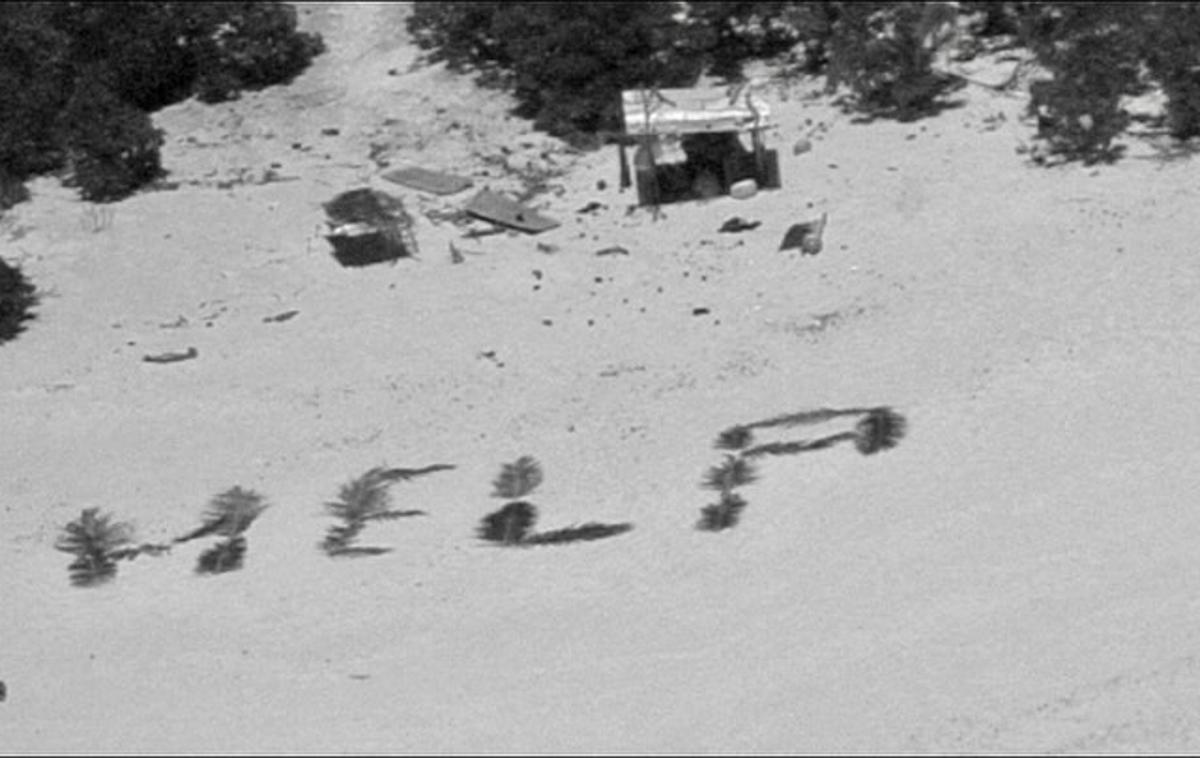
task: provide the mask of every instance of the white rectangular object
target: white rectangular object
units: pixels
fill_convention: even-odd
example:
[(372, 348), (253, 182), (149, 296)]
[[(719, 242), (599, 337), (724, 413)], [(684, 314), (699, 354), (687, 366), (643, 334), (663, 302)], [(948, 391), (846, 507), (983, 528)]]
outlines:
[(738, 89), (706, 88), (660, 89), (631, 90), (621, 93), (626, 134), (682, 134), (704, 132), (738, 131), (766, 127), (770, 121), (770, 107), (760, 96), (749, 88)]

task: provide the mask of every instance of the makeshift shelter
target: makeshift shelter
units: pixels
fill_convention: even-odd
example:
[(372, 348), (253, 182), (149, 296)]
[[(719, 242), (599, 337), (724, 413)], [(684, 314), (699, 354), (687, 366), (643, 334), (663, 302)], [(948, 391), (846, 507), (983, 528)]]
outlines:
[[(626, 91), (621, 94), (625, 134), (620, 144), (622, 178), (630, 175), (626, 150), (627, 143), (635, 146), (634, 165), (639, 205), (650, 205), (730, 194), (732, 185), (752, 179), (758, 189), (776, 189), (781, 186), (778, 151), (765, 148), (762, 133), (771, 126), (769, 105), (748, 86), (731, 92), (724, 89), (654, 89)], [(742, 142), (741, 135), (749, 135), (749, 147)], [(674, 160), (669, 160), (667, 154), (674, 147)]]
[(334, 255), (341, 265), (350, 267), (367, 265), (416, 255), (418, 251), (415, 238), (412, 233), (413, 220), (405, 210), (401, 200), (374, 189), (362, 188), (343, 193), (323, 205), (330, 230), (326, 237), (334, 248)]

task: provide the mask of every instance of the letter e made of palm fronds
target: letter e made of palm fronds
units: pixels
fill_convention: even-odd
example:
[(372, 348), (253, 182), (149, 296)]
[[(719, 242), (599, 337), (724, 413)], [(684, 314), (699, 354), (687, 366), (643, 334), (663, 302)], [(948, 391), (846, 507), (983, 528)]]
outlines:
[(494, 481), (492, 496), (512, 501), (500, 509), (484, 517), (477, 531), (481, 539), (505, 545), (514, 545), (522, 543), (530, 533), (537, 517), (537, 510), (533, 505), (522, 500), (542, 483), (543, 473), (539, 463), (530, 455), (519, 457), (514, 463), (503, 465), (500, 473)]

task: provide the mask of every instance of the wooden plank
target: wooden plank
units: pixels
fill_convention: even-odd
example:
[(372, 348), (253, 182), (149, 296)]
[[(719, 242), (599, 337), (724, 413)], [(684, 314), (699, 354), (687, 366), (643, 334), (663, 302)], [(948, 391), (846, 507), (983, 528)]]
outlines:
[(384, 179), (399, 184), (423, 191), (439, 195), (448, 195), (463, 191), (473, 185), (472, 179), (451, 174), (433, 171), (418, 167), (406, 167), (388, 172), (382, 175)]
[(472, 198), (464, 209), (468, 214), (504, 226), (531, 233), (539, 233), (559, 226), (560, 222), (542, 215), (530, 208), (507, 197), (487, 189), (483, 189)]

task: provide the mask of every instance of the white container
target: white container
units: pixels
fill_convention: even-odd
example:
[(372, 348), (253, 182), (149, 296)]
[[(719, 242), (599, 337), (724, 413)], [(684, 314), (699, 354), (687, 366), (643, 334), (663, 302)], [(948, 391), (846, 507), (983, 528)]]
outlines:
[(751, 198), (755, 196), (758, 189), (758, 185), (754, 179), (746, 179), (734, 183), (730, 188), (730, 195), (736, 199), (743, 200)]

